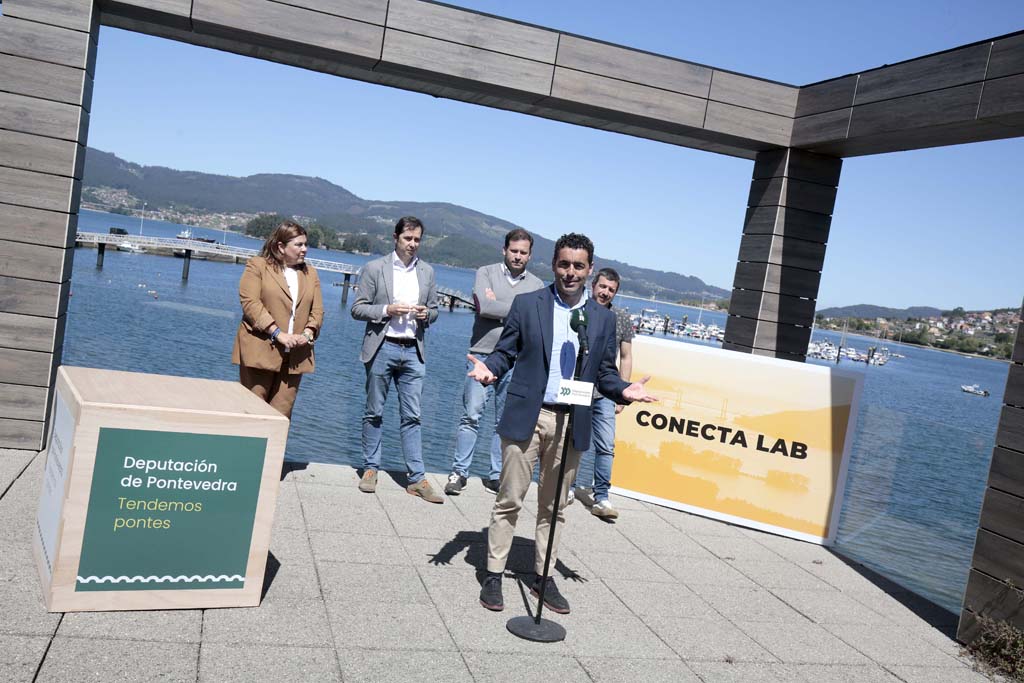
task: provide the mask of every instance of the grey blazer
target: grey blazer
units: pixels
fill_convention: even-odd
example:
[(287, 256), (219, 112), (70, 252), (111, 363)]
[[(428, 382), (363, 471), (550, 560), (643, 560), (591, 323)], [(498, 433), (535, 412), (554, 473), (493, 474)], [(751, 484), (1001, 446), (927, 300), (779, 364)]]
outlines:
[[(354, 319), (366, 322), (360, 358), (363, 363), (370, 363), (383, 342), (390, 318), (386, 313), (386, 306), (394, 302), (394, 291), (393, 252), (366, 263), (360, 272), (356, 287), (356, 297), (351, 307), (351, 314)], [(428, 306), (427, 318), (416, 326), (416, 346), (421, 361), (425, 363), (424, 331), (439, 317), (434, 269), (420, 258), (416, 266), (416, 273), (419, 286), (418, 304)]]

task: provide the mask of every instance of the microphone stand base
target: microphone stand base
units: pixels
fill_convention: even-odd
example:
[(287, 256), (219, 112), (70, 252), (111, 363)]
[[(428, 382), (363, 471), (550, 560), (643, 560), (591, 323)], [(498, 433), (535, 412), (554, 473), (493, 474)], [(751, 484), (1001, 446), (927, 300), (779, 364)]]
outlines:
[(564, 627), (552, 621), (542, 618), (538, 622), (532, 617), (524, 615), (512, 618), (506, 624), (508, 631), (520, 638), (536, 642), (559, 642), (565, 639), (566, 631)]

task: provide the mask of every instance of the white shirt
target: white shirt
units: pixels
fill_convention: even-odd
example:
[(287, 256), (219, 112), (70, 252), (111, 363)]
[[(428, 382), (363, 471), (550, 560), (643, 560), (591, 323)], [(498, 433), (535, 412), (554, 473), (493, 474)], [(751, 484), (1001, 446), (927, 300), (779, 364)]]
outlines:
[(502, 262), (501, 267), (502, 267), (502, 271), (510, 285), (514, 287), (515, 286), (526, 278), (528, 272), (524, 269), (519, 276), (513, 276), (510, 270), (504, 262)]
[(289, 289), (292, 304), (291, 315), (288, 325), (287, 334), (295, 334), (293, 330), (296, 306), (299, 293), (299, 284), (297, 270), (291, 267), (283, 266), (283, 274)]
[[(396, 252), (392, 252), (392, 259), (394, 290), (392, 302), (413, 305), (418, 304), (419, 294), (419, 285), (416, 270), (418, 258), (414, 258), (408, 266), (402, 263)], [(390, 318), (385, 336), (391, 338), (415, 338), (417, 323), (414, 312), (400, 316), (394, 316)], [(384, 316), (387, 316), (385, 304)]]

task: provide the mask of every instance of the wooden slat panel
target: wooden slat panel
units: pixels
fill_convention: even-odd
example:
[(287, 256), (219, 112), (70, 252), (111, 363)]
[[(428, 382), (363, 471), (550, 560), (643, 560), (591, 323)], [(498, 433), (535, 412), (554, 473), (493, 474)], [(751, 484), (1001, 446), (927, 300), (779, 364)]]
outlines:
[(726, 324), (725, 341), (770, 351), (779, 351), (795, 355), (805, 354), (810, 337), (811, 328), (782, 324), (730, 315)]
[(777, 177), (784, 177), (827, 185), (838, 186), (842, 165), (842, 159), (792, 149), (781, 149), (759, 153), (754, 166), (753, 179), (763, 179)]
[(3, 90), (7, 92), (83, 106), (87, 111), (90, 106), (93, 79), (87, 71), (4, 54), (0, 54), (0, 83), (3, 83)]
[(96, 45), (91, 39), (89, 33), (28, 21), (4, 15), (0, 21), (0, 50), (6, 54), (85, 70), (93, 74)]
[(0, 381), (6, 383), (45, 387), (51, 386), (56, 365), (55, 353), (48, 353), (6, 348), (0, 348)]
[(753, 290), (732, 290), (729, 306), (729, 314), (787, 324), (811, 326), (814, 320), (815, 306), (815, 301)]
[(384, 30), (379, 26), (265, 0), (194, 0), (192, 14), (194, 30), (250, 42), (260, 46), (275, 47), (313, 56), (328, 57), (370, 67), (380, 56)]
[(387, 28), (407, 32), (551, 64), (555, 62), (559, 33), (451, 7), (412, 0), (391, 0), (387, 8)]
[(13, 242), (24, 242), (34, 245), (65, 248), (73, 246), (78, 222), (78, 214), (48, 211), (0, 203), (0, 240), (9, 240)]
[[(102, 4), (104, 25), (122, 26), (126, 23), (147, 22), (154, 28), (167, 28), (174, 30), (191, 30), (190, 16), (192, 9), (192, 0), (103, 0)], [(152, 33), (164, 35), (159, 29)]]
[(1009, 368), (1007, 382), (1003, 399), (1005, 403), (1010, 405), (1024, 408), (1024, 366), (1014, 363)]
[(704, 98), (709, 94), (712, 72), (710, 68), (636, 50), (563, 34), (560, 40), (556, 62), (558, 66), (654, 87), (678, 93)]
[(814, 299), (817, 297), (820, 283), (820, 272), (771, 264), (750, 262), (737, 262), (733, 285), (734, 289), (744, 289), (757, 290)]
[(827, 243), (832, 218), (827, 215), (779, 206), (762, 206), (748, 209), (743, 230), (744, 234), (772, 234), (823, 243)]
[(981, 633), (980, 626), (974, 613), (966, 610), (961, 613), (961, 617), (958, 626), (956, 637), (959, 642), (970, 645)]
[(75, 142), (0, 129), (0, 165), (37, 172), (81, 178), (85, 155), (85, 148)]
[(1024, 73), (1024, 33), (1002, 39), (994, 42), (989, 61), (986, 77), (990, 79), (1016, 74)]
[(778, 358), (795, 362), (806, 362), (806, 356), (802, 354), (792, 354), (780, 351), (772, 351), (764, 349), (759, 349), (730, 342), (723, 342), (721, 349), (761, 356)]
[(555, 67), (552, 97), (582, 103), (616, 112), (620, 112), (667, 121), (688, 126), (700, 127), (704, 119), (706, 101), (697, 98), (572, 70)]
[(709, 99), (724, 103), (779, 115), (790, 118), (794, 117), (799, 88), (727, 72), (715, 70), (712, 79)]
[(4, 129), (84, 143), (88, 126), (88, 114), (82, 107), (20, 95), (0, 92), (0, 128)]
[(24, 243), (0, 241), (0, 276), (26, 279), (46, 282), (61, 283), (70, 278), (70, 272), (74, 249), (56, 248)]
[(1019, 363), (1024, 362), (1024, 321), (1018, 327), (1016, 333), (1014, 346), (1011, 358), (1015, 362)]
[(880, 133), (915, 129), (966, 121), (973, 121), (977, 112), (982, 89), (981, 83), (967, 85), (855, 107), (851, 119), (849, 137), (854, 138), (876, 135)]
[(810, 146), (833, 140), (841, 140), (847, 137), (853, 108), (847, 108), (794, 119), (791, 143), (794, 147), (803, 146)]
[(99, 3), (88, 0), (6, 0), (3, 4), (3, 15), (49, 24), (79, 31), (90, 32), (97, 28), (99, 11)]
[(40, 450), (42, 447), (44, 423), (33, 421), (8, 419), (0, 418), (0, 448), (4, 448), (28, 450)]
[(964, 608), (975, 614), (981, 614), (997, 620), (1006, 621), (1020, 628), (1024, 625), (1024, 592), (1014, 589), (1007, 584), (975, 570), (971, 570), (963, 601)]
[(1024, 499), (989, 487), (986, 492), (982, 506), (979, 527), (1024, 544)]
[(1010, 138), (1019, 136), (1024, 128), (1024, 121), (1019, 129), (1010, 127), (1005, 119), (1000, 119), (998, 123), (994, 121), (971, 120), (914, 129), (907, 129), (836, 141), (801, 145), (807, 150), (834, 156), (849, 157), (942, 146)]
[(56, 176), (17, 169), (0, 167), (0, 203), (7, 203), (21, 206), (69, 213), (77, 210), (80, 191), (80, 182), (74, 178)]
[(551, 87), (551, 66), (530, 60), (389, 29), (385, 33), (382, 59), (376, 70), (381, 72), (416, 73), (431, 79), (450, 77), (457, 83), (473, 83), (482, 86), (529, 93), (537, 95), (548, 95)]
[(1004, 406), (1001, 412), (996, 438), (996, 445), (1017, 451), (1024, 452), (1024, 408), (1017, 408), (1009, 406)]
[(858, 78), (858, 75), (850, 75), (800, 88), (795, 114), (796, 118), (852, 107)]
[(49, 389), (45, 387), (37, 387), (0, 383), (0, 416), (11, 419), (45, 421), (48, 402)]
[(988, 486), (1017, 496), (1024, 497), (1024, 454), (1002, 448), (997, 446), (993, 451), (988, 482)]
[(0, 312), (53, 317), (63, 316), (66, 312), (70, 287), (70, 279), (60, 284), (0, 276)]
[(0, 341), (0, 347), (34, 351), (51, 352), (62, 345), (66, 316), (58, 318), (52, 318), (0, 312), (0, 329), (5, 330)]
[(393, 10), (396, 4), (395, 0), (367, 0), (288, 0), (286, 4), (289, 4), (368, 23), (384, 26), (387, 18), (389, 7)]
[(986, 81), (978, 114), (979, 118), (998, 118), (1008, 116), (1021, 117), (1024, 113), (1024, 74)]
[(976, 540), (973, 563), (974, 568), (991, 576), (1011, 581), (1016, 585), (1024, 585), (1024, 545), (997, 535), (983, 529), (979, 529)]
[(704, 125), (705, 129), (745, 138), (767, 142), (773, 145), (786, 146), (790, 144), (792, 125), (792, 119), (787, 117), (734, 106), (710, 100), (707, 106), (707, 115)]
[(861, 73), (854, 104), (858, 105), (951, 87), (983, 80), (990, 51), (990, 44), (984, 43), (881, 68)]
[(818, 243), (784, 237), (765, 235), (744, 235), (741, 241), (738, 260), (766, 263), (818, 271), (822, 268), (825, 252), (825, 245)]
[(752, 180), (747, 206), (756, 206), (779, 205), (829, 215), (833, 212), (837, 190), (835, 186), (819, 184), (784, 178), (773, 178), (762, 180)]

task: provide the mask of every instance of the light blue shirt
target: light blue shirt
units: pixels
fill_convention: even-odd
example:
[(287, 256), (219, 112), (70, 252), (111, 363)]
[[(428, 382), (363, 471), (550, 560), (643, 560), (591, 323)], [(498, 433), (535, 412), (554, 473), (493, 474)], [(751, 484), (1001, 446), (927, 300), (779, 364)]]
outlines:
[[(583, 287), (583, 295), (575, 306), (569, 307), (560, 297), (556, 285), (552, 284), (551, 287), (554, 293), (552, 346), (551, 350), (548, 380), (543, 400), (544, 403), (556, 403), (559, 385), (562, 378), (571, 379), (575, 368), (575, 361), (578, 350), (578, 336), (571, 328), (571, 321), (572, 311), (583, 307), (588, 299), (587, 289)], [(571, 362), (568, 361), (568, 349), (566, 352), (567, 356), (567, 368), (563, 369), (561, 360), (563, 355), (562, 349), (565, 345), (571, 346)]]

